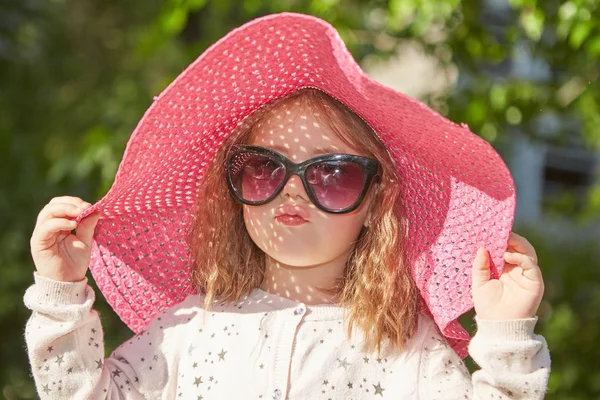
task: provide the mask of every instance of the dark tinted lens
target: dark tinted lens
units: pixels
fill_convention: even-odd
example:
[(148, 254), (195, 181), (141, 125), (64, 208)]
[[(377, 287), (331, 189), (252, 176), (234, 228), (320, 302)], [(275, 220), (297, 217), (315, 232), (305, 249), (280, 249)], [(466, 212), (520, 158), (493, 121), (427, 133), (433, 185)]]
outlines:
[(263, 201), (270, 197), (281, 183), (285, 176), (285, 168), (280, 162), (265, 155), (251, 152), (241, 152), (232, 157), (229, 168), (230, 179), (237, 194), (246, 201), (255, 202)]
[(365, 184), (366, 179), (366, 175), (362, 166), (353, 162), (339, 161), (327, 161), (311, 165), (306, 171), (306, 178), (320, 204), (324, 207), (331, 210), (341, 210), (349, 207), (356, 202)]

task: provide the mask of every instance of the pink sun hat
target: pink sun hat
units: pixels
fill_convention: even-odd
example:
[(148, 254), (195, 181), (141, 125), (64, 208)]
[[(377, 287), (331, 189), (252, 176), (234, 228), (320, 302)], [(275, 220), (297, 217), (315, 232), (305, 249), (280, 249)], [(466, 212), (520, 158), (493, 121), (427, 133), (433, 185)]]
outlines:
[(107, 194), (83, 214), (80, 219), (99, 209), (103, 216), (96, 228), (90, 268), (99, 288), (121, 319), (135, 332), (142, 330), (158, 312), (174, 305), (195, 292), (191, 279), (191, 259), (186, 237), (193, 221), (193, 210), (206, 168), (221, 145), (238, 124), (259, 107), (303, 87), (320, 89), (350, 108), (370, 125), (385, 145), (396, 167), (403, 196), (405, 214), (409, 221), (409, 238), (406, 249), (424, 305), (442, 333), (460, 356), (466, 357), (469, 335), (457, 321), (458, 317), (472, 308), (471, 265), (478, 247), (485, 246), (491, 253), (493, 278), (499, 276), (514, 216), (515, 192), (513, 180), (503, 160), (491, 146), (464, 126), (453, 123), (423, 104), (369, 78), (352, 57), (334, 27), (319, 18), (295, 13), (282, 13), (256, 19), (232, 31), (208, 49), (175, 79), (153, 102), (131, 135), (113, 185)]

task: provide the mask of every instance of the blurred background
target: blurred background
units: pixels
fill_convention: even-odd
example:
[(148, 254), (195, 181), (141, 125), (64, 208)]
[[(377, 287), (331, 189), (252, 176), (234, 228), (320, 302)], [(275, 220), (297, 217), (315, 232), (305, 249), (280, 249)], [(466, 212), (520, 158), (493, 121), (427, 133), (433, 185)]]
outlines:
[[(515, 231), (527, 237), (536, 247), (547, 286), (537, 331), (548, 339), (553, 363), (548, 399), (600, 399), (600, 136), (600, 5), (598, 0), (445, 0), (274, 0), (0, 0), (0, 396), (9, 400), (36, 398), (23, 340), (24, 324), (29, 315), (22, 302), (23, 291), (32, 283), (33, 266), (29, 252), (29, 241), (38, 211), (54, 196), (69, 194), (95, 203), (110, 187), (130, 133), (152, 101), (201, 51), (232, 29), (256, 17), (275, 12), (294, 11), (320, 16), (336, 26), (357, 60), (374, 79), (421, 100), (456, 122), (465, 122), (501, 153), (515, 177), (518, 201)], [(133, 334), (117, 319), (100, 294), (97, 306), (102, 315), (108, 353)], [(468, 330), (474, 328), (469, 315), (463, 321)]]

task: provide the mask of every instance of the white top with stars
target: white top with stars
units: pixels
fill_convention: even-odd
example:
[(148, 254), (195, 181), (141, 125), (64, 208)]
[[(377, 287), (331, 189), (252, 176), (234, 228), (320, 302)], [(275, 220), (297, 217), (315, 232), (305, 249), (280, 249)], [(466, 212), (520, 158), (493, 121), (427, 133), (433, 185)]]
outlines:
[(26, 327), (26, 338), (32, 370), (39, 394), (42, 399), (249, 399), (428, 399), (514, 398), (543, 399), (549, 376), (550, 359), (545, 339), (532, 333), (537, 319), (506, 321), (478, 321), (478, 332), (470, 344), (470, 354), (481, 368), (471, 376), (462, 361), (440, 336), (431, 320), (425, 316), (420, 319), (418, 332), (409, 342), (408, 350), (398, 355), (379, 355), (361, 352), (361, 334), (357, 330), (349, 341), (345, 333), (343, 308), (327, 305), (309, 306), (259, 290), (234, 304), (217, 304), (207, 313), (202, 307), (202, 296), (191, 296), (178, 305), (158, 315), (145, 330), (117, 348), (109, 358), (104, 359), (103, 335), (98, 313), (92, 309), (95, 295), (87, 280), (71, 283), (51, 281), (34, 274), (36, 283), (26, 291), (24, 301), (33, 313)]

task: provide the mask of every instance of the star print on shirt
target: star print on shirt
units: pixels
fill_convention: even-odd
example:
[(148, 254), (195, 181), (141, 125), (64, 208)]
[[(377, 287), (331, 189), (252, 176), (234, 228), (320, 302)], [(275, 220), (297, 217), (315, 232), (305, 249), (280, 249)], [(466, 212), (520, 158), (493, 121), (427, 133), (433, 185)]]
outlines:
[(223, 360), (224, 362), (225, 358), (225, 354), (228, 353), (222, 349), (222, 351), (218, 354), (219, 356), (219, 360)]
[(100, 359), (96, 361), (96, 369), (102, 369), (103, 365), (103, 363), (102, 359)]
[(61, 356), (57, 356), (57, 358), (54, 362), (58, 364), (59, 367), (64, 361), (63, 359), (64, 357), (62, 354)]
[(385, 389), (381, 387), (381, 385), (379, 381), (377, 385), (371, 385), (374, 387), (375, 391), (375, 395), (379, 394), (382, 398), (383, 396), (383, 392)]
[(343, 367), (346, 371), (347, 369), (347, 367), (351, 365), (351, 364), (347, 362), (347, 357), (346, 357), (342, 360), (338, 358), (337, 360), (339, 364), (339, 367)]

